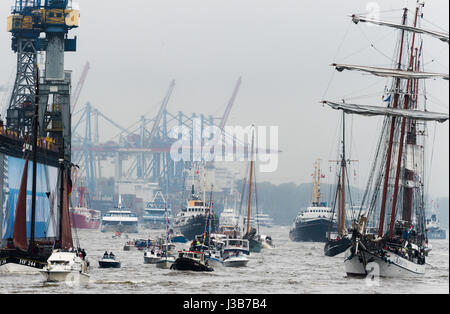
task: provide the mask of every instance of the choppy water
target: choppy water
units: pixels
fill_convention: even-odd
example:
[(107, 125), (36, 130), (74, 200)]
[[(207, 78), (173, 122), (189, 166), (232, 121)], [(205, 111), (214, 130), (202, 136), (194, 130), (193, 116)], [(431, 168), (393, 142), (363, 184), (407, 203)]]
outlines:
[[(251, 260), (246, 268), (229, 268), (221, 267), (210, 273), (179, 272), (159, 269), (155, 266), (143, 264), (143, 251), (122, 251), (127, 239), (113, 239), (111, 233), (102, 233), (96, 230), (79, 230), (78, 233), (81, 244), (86, 250), (91, 264), (91, 282), (86, 285), (49, 284), (44, 282), (40, 274), (35, 272), (27, 273), (10, 273), (0, 267), (0, 293), (157, 293), (167, 294), (172, 293), (200, 294), (204, 293), (223, 294), (276, 294), (325, 293), (449, 293), (449, 240), (432, 240), (433, 249), (427, 261), (432, 266), (428, 266), (426, 275), (414, 281), (402, 279), (381, 279), (377, 282), (368, 285), (365, 279), (347, 278), (344, 271), (342, 256), (331, 258), (323, 256), (323, 243), (302, 243), (290, 241), (288, 237), (289, 227), (274, 227), (261, 232), (271, 235), (276, 245), (275, 249), (267, 249), (260, 253), (255, 253), (250, 256)], [(98, 269), (98, 261), (105, 250), (112, 251), (118, 256), (122, 263), (122, 269)], [(139, 235), (129, 236), (146, 238), (149, 234), (156, 236), (156, 232), (141, 231)]]

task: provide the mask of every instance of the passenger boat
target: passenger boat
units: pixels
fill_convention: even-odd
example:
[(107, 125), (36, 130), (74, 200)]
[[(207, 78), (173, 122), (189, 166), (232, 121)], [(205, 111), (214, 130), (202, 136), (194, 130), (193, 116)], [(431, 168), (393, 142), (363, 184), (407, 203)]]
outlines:
[(426, 184), (429, 180), (426, 176), (429, 165), (425, 167), (426, 153), (427, 121), (447, 122), (449, 115), (427, 110), (424, 79), (449, 79), (448, 74), (425, 72), (423, 58), (423, 42), (419, 36), (432, 36), (448, 43), (449, 39), (448, 33), (436, 32), (422, 29), (420, 25), (423, 14), (423, 3), (418, 1), (413, 18), (408, 19), (408, 9), (404, 8), (401, 24), (388, 22), (360, 15), (351, 15), (354, 23), (364, 22), (397, 29), (399, 41), (397, 45), (395, 60), (395, 68), (388, 68), (342, 64), (332, 64), (340, 72), (346, 70), (363, 72), (377, 76), (390, 78), (386, 91), (383, 106), (365, 105), (326, 100), (322, 102), (333, 108), (351, 114), (383, 117), (383, 125), (379, 127), (380, 133), (373, 163), (361, 207), (367, 208), (358, 214), (352, 225), (351, 246), (345, 253), (344, 266), (348, 276), (368, 276), (417, 278), (425, 275), (426, 263), (427, 236), (425, 226), (425, 210)]
[(119, 208), (108, 211), (102, 218), (101, 231), (104, 232), (134, 233), (138, 233), (138, 217), (133, 213), (129, 210)]
[(171, 269), (175, 270), (184, 271), (203, 271), (210, 272), (215, 270), (208, 265), (205, 259), (205, 253), (198, 251), (180, 251), (177, 258), (171, 267)]

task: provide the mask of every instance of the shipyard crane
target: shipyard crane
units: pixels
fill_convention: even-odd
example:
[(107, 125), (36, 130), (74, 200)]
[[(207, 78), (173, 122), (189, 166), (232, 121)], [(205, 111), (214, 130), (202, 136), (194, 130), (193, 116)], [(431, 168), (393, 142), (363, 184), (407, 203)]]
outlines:
[(229, 101), (222, 118), (219, 127), (222, 131), (223, 130), (228, 119), (232, 108), (236, 98), (239, 91), (242, 80), (242, 79), (243, 78), (239, 77), (232, 95)]
[[(76, 51), (77, 38), (67, 38), (70, 30), (79, 26), (80, 11), (72, 9), (72, 0), (16, 0), (11, 14), (7, 19), (7, 31), (12, 34), (12, 49), (17, 55), (17, 72), (14, 86), (7, 111), (6, 124), (7, 128), (21, 136), (25, 136), (31, 132), (32, 121), (38, 73), (38, 54), (45, 51), (45, 69), (42, 81), (39, 85), (39, 116), (40, 136), (53, 138), (58, 145), (65, 143), (64, 157), (69, 161), (71, 153), (70, 103), (71, 73), (64, 70), (64, 53)], [(45, 33), (45, 37), (40, 36)]]

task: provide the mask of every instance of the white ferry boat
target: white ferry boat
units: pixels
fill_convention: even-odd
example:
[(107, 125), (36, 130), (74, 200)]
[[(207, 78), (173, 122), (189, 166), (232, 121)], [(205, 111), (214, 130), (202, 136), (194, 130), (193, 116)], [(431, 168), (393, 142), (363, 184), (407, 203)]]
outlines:
[(120, 209), (109, 210), (102, 218), (101, 231), (104, 232), (113, 231), (111, 232), (130, 233), (138, 233), (138, 217), (133, 213), (129, 210), (126, 210), (118, 208)]

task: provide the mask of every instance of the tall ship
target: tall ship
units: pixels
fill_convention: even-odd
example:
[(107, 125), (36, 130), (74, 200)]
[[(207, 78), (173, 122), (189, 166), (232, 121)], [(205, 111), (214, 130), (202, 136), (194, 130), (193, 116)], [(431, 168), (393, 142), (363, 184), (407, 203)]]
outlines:
[[(16, 264), (24, 267), (45, 270), (44, 278), (54, 280), (48, 261), (61, 252), (78, 266), (83, 265), (83, 270), (77, 274), (88, 277), (85, 259), (79, 258), (75, 252), (69, 215), (69, 197), (72, 188), (71, 179), (72, 166), (71, 159), (71, 72), (64, 69), (64, 52), (76, 51), (76, 38), (69, 38), (69, 30), (78, 27), (80, 11), (73, 9), (71, 0), (36, 1), (16, 1), (7, 20), (7, 29), (12, 35), (12, 50), (17, 56), (17, 69), (14, 86), (6, 110), (6, 121), (0, 121), (0, 266), (7, 264)], [(73, 270), (66, 266), (64, 271), (60, 272), (62, 278)], [(39, 55), (43, 56), (45, 51), (45, 62), (39, 63)]]
[(447, 237), (446, 230), (442, 228), (441, 228), (439, 220), (437, 219), (437, 215), (433, 213), (430, 217), (426, 219), (426, 230), (428, 239), (432, 239), (434, 240), (438, 239), (445, 240)]
[(160, 190), (155, 195), (152, 201), (148, 202), (145, 207), (143, 216), (142, 217), (142, 223), (143, 227), (152, 229), (159, 228), (165, 228), (167, 221), (171, 216), (171, 210), (168, 205)]
[(85, 197), (87, 188), (83, 187), (78, 187), (79, 202), (79, 206), (75, 207), (71, 207), (69, 212), (71, 225), (73, 228), (82, 229), (98, 229), (101, 223), (101, 212), (98, 210), (91, 209), (88, 207), (88, 203)]
[(194, 185), (192, 185), (192, 190), (190, 199), (187, 202), (186, 206), (180, 210), (175, 219), (174, 228), (178, 230), (188, 241), (194, 240), (196, 236), (204, 234), (208, 229), (210, 233), (216, 233), (219, 229), (219, 217), (212, 212), (211, 202), (208, 203), (203, 200), (196, 194), (195, 195)]
[(374, 159), (369, 175), (360, 210), (351, 227), (351, 246), (345, 253), (344, 265), (347, 276), (361, 276), (374, 275), (382, 277), (403, 277), (416, 278), (424, 275), (426, 270), (426, 257), (429, 251), (425, 214), (427, 172), (428, 168), (426, 154), (428, 131), (427, 122), (447, 122), (449, 114), (433, 112), (428, 108), (425, 84), (425, 79), (449, 79), (449, 75), (424, 71), (424, 49), (422, 35), (435, 37), (444, 42), (449, 43), (449, 34), (425, 29), (421, 25), (423, 14), (423, 3), (418, 2), (412, 15), (408, 8), (404, 8), (400, 23), (393, 23), (360, 15), (351, 15), (354, 23), (369, 23), (396, 29), (398, 37), (393, 64), (391, 68), (333, 63), (337, 71), (356, 71), (389, 79), (386, 87), (382, 106), (356, 104), (345, 101), (332, 101), (326, 100), (322, 102), (334, 109), (353, 114), (383, 117), (383, 123), (379, 128), (379, 138), (376, 145)]
[[(292, 241), (301, 242), (325, 242), (327, 239), (327, 234), (331, 231), (336, 231), (336, 223), (333, 217), (334, 213), (333, 209), (327, 206), (327, 203), (321, 200), (320, 181), (322, 174), (320, 167), (320, 158), (315, 163), (315, 168), (313, 176), (314, 180), (312, 198), (309, 207), (299, 212), (294, 221), (293, 226), (289, 233), (289, 236)], [(333, 222), (330, 228), (330, 221), (334, 221)]]

